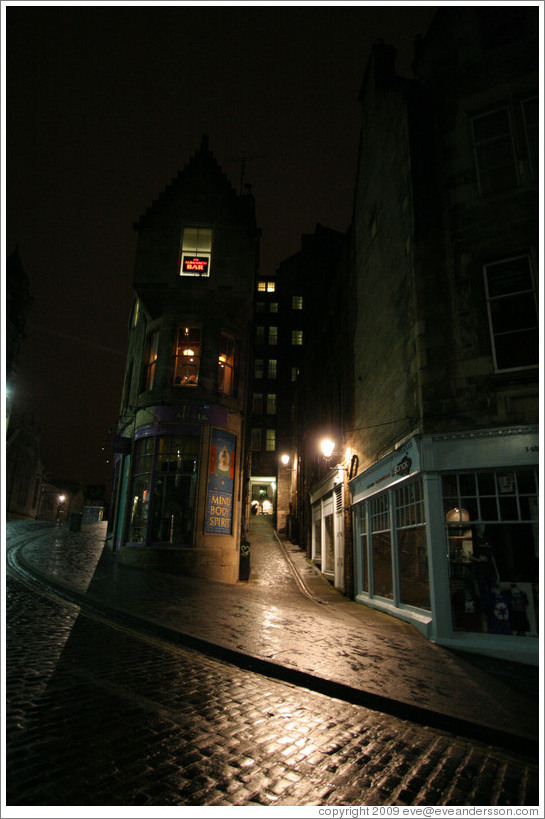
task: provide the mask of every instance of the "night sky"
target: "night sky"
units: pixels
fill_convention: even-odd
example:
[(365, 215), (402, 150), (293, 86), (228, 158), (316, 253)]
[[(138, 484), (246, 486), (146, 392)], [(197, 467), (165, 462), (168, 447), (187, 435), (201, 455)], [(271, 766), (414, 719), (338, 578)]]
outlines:
[(316, 222), (344, 232), (350, 223), (360, 125), (358, 95), (370, 48), (379, 37), (398, 48), (397, 72), (410, 77), (414, 36), (425, 33), (436, 7), (428, 5), (286, 6), (193, 6), (181, 3), (173, 6), (5, 6), (6, 80), (5, 130), (7, 255), (17, 246), (35, 299), (28, 319), (15, 400), (41, 428), (44, 466), (54, 476), (93, 484), (110, 483), (109, 451), (101, 452), (102, 443), (117, 418), (121, 396), (136, 237), (133, 225), (200, 146), (202, 134), (208, 134), (211, 150), (237, 191), (240, 183), (240, 157), (248, 157), (244, 181), (252, 184), (261, 236), (261, 274), (273, 273), (281, 261), (299, 250), (301, 234), (314, 231)]

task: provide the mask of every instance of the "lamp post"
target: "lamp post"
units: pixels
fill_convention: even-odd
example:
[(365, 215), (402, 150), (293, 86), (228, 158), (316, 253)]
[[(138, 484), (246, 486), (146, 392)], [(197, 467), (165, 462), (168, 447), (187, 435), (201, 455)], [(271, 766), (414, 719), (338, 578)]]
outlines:
[(56, 517), (56, 521), (57, 525), (60, 525), (60, 516), (62, 504), (64, 503), (65, 499), (65, 495), (61, 494), (60, 496), (59, 494), (59, 503), (57, 509)]

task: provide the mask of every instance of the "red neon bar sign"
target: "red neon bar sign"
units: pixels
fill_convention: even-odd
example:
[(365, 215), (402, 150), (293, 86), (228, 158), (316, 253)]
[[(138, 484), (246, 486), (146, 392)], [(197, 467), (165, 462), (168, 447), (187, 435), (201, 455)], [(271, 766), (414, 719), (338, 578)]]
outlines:
[(209, 263), (209, 257), (184, 255), (182, 258), (182, 273), (208, 275)]

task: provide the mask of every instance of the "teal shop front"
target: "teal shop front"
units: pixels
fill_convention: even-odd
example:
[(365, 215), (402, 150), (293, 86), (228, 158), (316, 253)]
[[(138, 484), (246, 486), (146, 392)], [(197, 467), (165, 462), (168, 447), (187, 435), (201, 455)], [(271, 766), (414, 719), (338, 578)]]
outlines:
[(432, 641), (453, 648), (533, 664), (538, 662), (539, 626), (538, 607), (539, 585), (538, 430), (530, 426), (414, 436), (349, 482), (354, 534), (355, 599), (411, 623)]

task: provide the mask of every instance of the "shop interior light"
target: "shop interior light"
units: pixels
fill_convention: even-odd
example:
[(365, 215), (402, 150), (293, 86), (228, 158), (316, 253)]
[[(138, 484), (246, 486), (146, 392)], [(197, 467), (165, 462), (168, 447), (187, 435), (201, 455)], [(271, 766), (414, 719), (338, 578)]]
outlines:
[(446, 522), (451, 524), (454, 523), (468, 522), (470, 518), (469, 512), (465, 509), (456, 507), (446, 512)]

